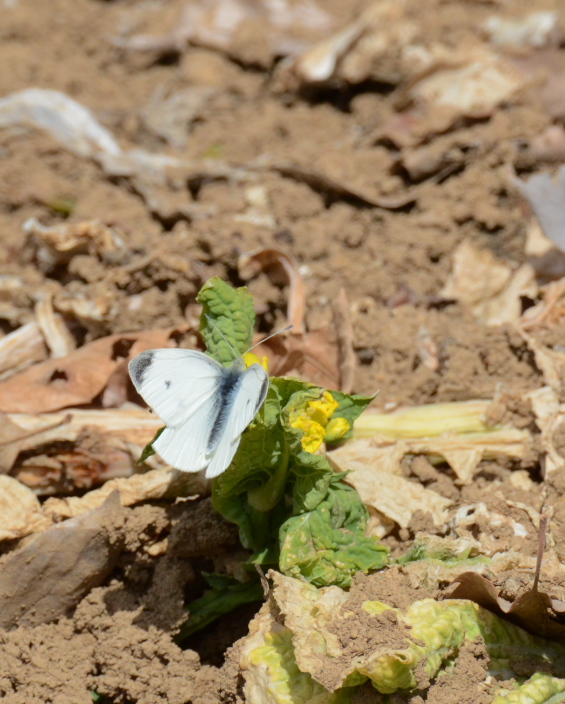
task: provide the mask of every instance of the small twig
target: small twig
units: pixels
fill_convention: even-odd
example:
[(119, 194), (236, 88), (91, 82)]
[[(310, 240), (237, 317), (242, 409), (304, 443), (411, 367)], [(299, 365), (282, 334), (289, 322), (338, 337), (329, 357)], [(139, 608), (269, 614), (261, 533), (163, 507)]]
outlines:
[(542, 513), (540, 517), (540, 521), (538, 535), (538, 547), (533, 590), (537, 592), (541, 568), (542, 565), (543, 555), (546, 545), (546, 537), (548, 522), (548, 514), (545, 505), (542, 509)]
[(256, 563), (254, 566), (258, 574), (263, 588), (264, 596), (266, 600), (270, 597), (271, 588), (267, 579), (260, 565)]

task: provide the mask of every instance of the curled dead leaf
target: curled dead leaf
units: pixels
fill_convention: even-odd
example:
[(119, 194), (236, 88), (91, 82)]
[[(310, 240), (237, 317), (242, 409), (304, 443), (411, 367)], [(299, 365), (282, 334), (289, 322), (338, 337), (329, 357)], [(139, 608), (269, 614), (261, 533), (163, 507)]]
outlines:
[(505, 617), (531, 633), (546, 638), (565, 638), (565, 623), (559, 610), (553, 608), (552, 599), (547, 593), (533, 589), (527, 590), (511, 602), (499, 596), (499, 589), (486, 577), (475, 572), (467, 572), (458, 576), (454, 581), (455, 588), (449, 591), (448, 598), (463, 599), (468, 599), (501, 616)]

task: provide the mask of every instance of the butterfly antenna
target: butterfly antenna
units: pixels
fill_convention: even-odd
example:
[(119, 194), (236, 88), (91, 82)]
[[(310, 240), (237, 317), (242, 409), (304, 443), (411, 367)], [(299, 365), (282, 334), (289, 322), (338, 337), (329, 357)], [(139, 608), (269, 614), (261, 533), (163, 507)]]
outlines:
[(261, 340), (257, 343), (247, 350), (246, 354), (258, 346), (262, 344), (268, 340), (293, 328), (293, 324), (289, 325), (283, 329), (276, 332)]
[(206, 317), (209, 323), (213, 326), (223, 339), (230, 348), (234, 356), (234, 360), (239, 359), (239, 355), (230, 342), (224, 335), (219, 327), (213, 319), (206, 313)]

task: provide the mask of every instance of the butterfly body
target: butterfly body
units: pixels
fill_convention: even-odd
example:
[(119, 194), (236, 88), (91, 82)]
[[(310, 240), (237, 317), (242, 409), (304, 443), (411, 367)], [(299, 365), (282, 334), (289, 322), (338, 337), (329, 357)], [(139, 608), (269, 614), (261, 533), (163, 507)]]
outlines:
[(242, 433), (253, 419), (266, 397), (269, 383), (267, 372), (257, 363), (245, 370), (241, 357), (227, 368), (201, 352), (178, 349), (162, 349), (142, 352), (131, 361), (129, 367), (130, 375), (137, 390), (144, 399), (166, 423), (166, 428), (152, 445), (166, 462), (179, 469), (190, 472), (206, 469), (206, 476), (210, 478), (218, 475), (228, 467), (238, 447)]

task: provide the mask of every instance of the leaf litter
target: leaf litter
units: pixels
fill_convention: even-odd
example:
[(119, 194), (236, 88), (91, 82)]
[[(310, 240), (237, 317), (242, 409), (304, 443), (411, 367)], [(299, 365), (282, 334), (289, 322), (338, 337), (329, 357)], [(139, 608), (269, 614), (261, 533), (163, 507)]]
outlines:
[[(2, 385), (12, 389), (2, 420), (2, 566), (21, 572), (17, 559), (41, 537), (53, 542), (119, 491), (122, 518), (115, 522), (116, 565), (105, 556), (77, 589), (74, 569), (60, 583), (57, 624), (28, 624), (0, 635), (8, 657), (0, 683), (7, 701), (47, 700), (55, 691), (90, 701), (90, 692), (127, 701), (237, 701), (234, 673), (243, 670), (247, 695), (260, 702), (282, 671), (291, 673), (294, 701), (339, 701), (344, 676), (379, 678), (361, 651), (404, 655), (413, 633), (403, 625), (407, 613), (429, 599), (439, 606), (451, 581), (466, 572), (495, 586), (494, 611), (533, 588), (538, 524), (544, 500), (550, 495), (548, 549), (540, 577), (540, 592), (552, 602), (554, 627), (563, 597), (560, 496), (562, 460), (562, 281), (525, 250), (526, 213), (514, 192), (508, 190), (507, 165), (524, 165), (523, 139), (530, 143), (550, 127), (544, 107), (528, 104), (532, 76), (515, 55), (542, 61), (539, 46), (555, 44), (555, 25), (511, 6), (480, 6), (452, 11), (447, 35), (442, 7), (430, 2), (435, 28), (412, 3), (372, 6), (352, 17), (340, 9), (303, 41), (292, 36), (308, 8), (280, 9), (293, 17), (254, 46), (240, 42), (257, 20), (243, 11), (237, 32), (205, 40), (205, 29), (222, 3), (210, 4), (181, 43), (146, 47), (158, 54), (175, 49), (181, 72), (214, 85), (189, 127), (155, 125), (143, 111), (161, 73), (172, 76), (170, 67), (154, 63), (155, 75), (144, 88), (133, 44), (121, 48), (132, 93), (91, 93), (101, 76), (85, 63), (80, 105), (62, 97), (69, 87), (57, 78), (44, 81), (53, 92), (21, 94), (32, 85), (6, 75), (3, 106), (7, 182), (0, 215), (7, 237), (0, 287)], [(183, 594), (202, 594), (201, 571), (240, 572), (250, 553), (239, 550), (233, 529), (212, 511), (198, 482), (186, 485), (154, 455), (139, 469), (134, 462), (159, 426), (159, 420), (137, 406), (124, 371), (130, 348), (111, 360), (110, 340), (139, 340), (150, 331), (185, 330), (183, 346), (199, 344), (189, 324), (195, 293), (210, 276), (234, 277), (242, 253), (270, 252), (257, 272), (238, 271), (256, 298), (262, 333), (299, 319), (302, 338), (287, 335), (266, 352), (273, 365), (288, 357), (291, 340), (300, 351), (287, 361), (308, 379), (326, 387), (380, 394), (355, 430), (361, 433), (327, 456), (360, 477), (371, 501), (367, 528), (389, 547), (398, 564), (355, 580), (350, 592), (331, 587), (329, 604), (350, 603), (346, 621), (335, 626), (331, 607), (310, 625), (339, 655), (308, 661), (318, 640), (301, 636), (301, 590), (311, 602), (324, 590), (275, 573), (268, 609), (243, 615), (239, 633), (225, 622), (182, 650), (170, 640), (185, 617)], [(421, 668), (403, 673), (435, 702), (481, 688), (485, 703), (505, 701), (509, 690), (497, 690), (496, 678), (508, 680), (512, 672), (470, 639), (461, 645), (451, 670), (435, 676)], [(541, 702), (563, 691), (559, 654), (553, 651), (544, 675), (532, 660), (513, 687)], [(107, 36), (116, 35), (117, 18), (133, 37), (149, 16), (158, 36), (164, 20), (150, 8), (107, 6)], [(305, 92), (337, 89), (345, 94), (349, 112), (337, 120), (334, 106), (303, 102)], [(60, 393), (66, 379), (52, 378), (53, 394), (37, 395), (37, 380), (46, 372), (71, 376), (71, 393)], [(552, 248), (546, 206), (552, 194), (532, 206)], [(379, 12), (397, 13), (384, 42), (379, 23), (369, 19)], [(39, 104), (45, 104), (50, 138), (35, 132)], [(191, 558), (181, 556), (179, 536), (185, 521), (185, 543), (202, 542)], [(64, 21), (61, 27), (72, 57), (84, 55)], [(82, 354), (90, 362), (83, 388), (73, 377)], [(530, 150), (527, 170), (536, 170), (549, 157)], [(245, 634), (250, 620), (251, 636), (236, 645), (222, 667), (224, 649)], [(274, 91), (259, 92), (248, 61)], [(432, 409), (447, 402), (444, 419), (434, 426)], [(67, 681), (61, 682), (41, 659), (57, 664)], [(396, 306), (385, 305), (400, 288), (408, 292)], [(58, 121), (55, 106), (81, 118)], [(310, 83), (299, 72), (300, 65), (316, 68)], [(383, 603), (370, 615), (360, 605), (367, 601)], [(446, 59), (445, 35), (459, 44)], [(22, 26), (47, 19), (27, 17), (20, 7)], [(308, 16), (322, 18), (326, 11), (310, 7)], [(229, 119), (241, 124), (226, 136)], [(77, 541), (78, 564), (87, 554)], [(241, 195), (261, 182), (262, 192)], [(109, 62), (122, 72), (117, 52)], [(355, 647), (361, 623), (367, 632)], [(17, 169), (26, 160), (26, 180)]]

